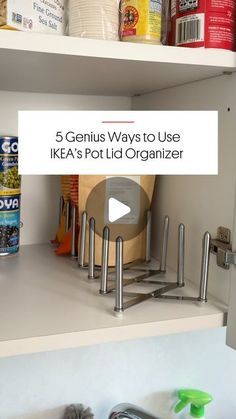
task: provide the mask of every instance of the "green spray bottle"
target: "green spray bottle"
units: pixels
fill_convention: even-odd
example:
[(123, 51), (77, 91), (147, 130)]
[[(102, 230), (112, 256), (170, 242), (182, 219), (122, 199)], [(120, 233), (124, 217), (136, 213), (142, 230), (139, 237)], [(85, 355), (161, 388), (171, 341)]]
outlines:
[(209, 394), (205, 392), (199, 390), (191, 389), (182, 389), (178, 391), (178, 395), (179, 401), (176, 405), (174, 410), (176, 414), (177, 413), (181, 412), (189, 403), (190, 405), (190, 412), (186, 418), (186, 419), (199, 418), (204, 419), (205, 417), (205, 405), (209, 404), (213, 399), (213, 397)]

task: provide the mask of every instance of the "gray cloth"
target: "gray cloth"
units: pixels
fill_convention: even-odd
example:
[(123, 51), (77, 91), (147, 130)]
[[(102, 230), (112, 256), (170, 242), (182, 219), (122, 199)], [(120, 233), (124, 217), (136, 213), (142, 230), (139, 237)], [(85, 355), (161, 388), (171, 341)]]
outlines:
[(82, 404), (78, 404), (74, 405), (75, 404), (68, 406), (65, 410), (64, 416), (63, 419), (93, 419), (94, 417), (94, 416), (90, 408), (85, 409), (83, 405)]

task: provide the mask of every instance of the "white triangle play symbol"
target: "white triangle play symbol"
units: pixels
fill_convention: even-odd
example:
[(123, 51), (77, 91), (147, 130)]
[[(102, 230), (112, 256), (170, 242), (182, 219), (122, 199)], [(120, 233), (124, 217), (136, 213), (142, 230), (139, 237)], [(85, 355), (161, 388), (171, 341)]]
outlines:
[(110, 223), (114, 222), (123, 217), (131, 212), (131, 208), (120, 201), (114, 198), (109, 198), (109, 205), (108, 218)]

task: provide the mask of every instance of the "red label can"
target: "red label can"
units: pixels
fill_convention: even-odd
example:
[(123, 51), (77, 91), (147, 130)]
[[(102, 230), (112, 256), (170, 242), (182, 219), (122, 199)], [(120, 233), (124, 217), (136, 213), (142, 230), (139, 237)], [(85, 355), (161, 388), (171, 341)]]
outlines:
[(194, 47), (217, 48), (235, 51), (236, 49), (236, 0), (171, 0), (171, 25), (170, 44), (175, 46)]

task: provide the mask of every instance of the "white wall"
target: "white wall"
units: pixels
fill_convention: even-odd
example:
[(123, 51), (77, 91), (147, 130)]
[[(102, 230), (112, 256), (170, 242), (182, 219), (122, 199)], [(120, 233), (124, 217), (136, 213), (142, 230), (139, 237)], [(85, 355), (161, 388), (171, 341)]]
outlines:
[(215, 330), (176, 335), (111, 344), (107, 344), (50, 353), (44, 353), (5, 359), (0, 359), (0, 419), (61, 419), (65, 404), (80, 402), (92, 406), (96, 419), (106, 419), (110, 410), (115, 404), (125, 401), (136, 403), (159, 415), (161, 419), (172, 419), (177, 416), (170, 414), (175, 398), (175, 391), (180, 387), (194, 387), (211, 392), (214, 397), (214, 403), (208, 407), (206, 418), (223, 419), (235, 419), (236, 405), (235, 391), (236, 385), (236, 352), (225, 346), (225, 329)]
[[(233, 228), (235, 200), (236, 170), (235, 158), (236, 152), (235, 130), (236, 88), (236, 74), (222, 76), (177, 87), (134, 98), (133, 103), (133, 109), (146, 110), (219, 110), (219, 176), (158, 176), (153, 209), (154, 213), (153, 220), (153, 230), (156, 234), (153, 241), (153, 254), (158, 254), (160, 247), (160, 236), (161, 222), (167, 213), (170, 217), (170, 233), (169, 248), (167, 264), (176, 270), (177, 251), (176, 247), (178, 223), (183, 222), (186, 227), (186, 247), (185, 270), (186, 277), (199, 284), (201, 262), (202, 236), (207, 229), (215, 238), (218, 226)], [(210, 293), (227, 303), (228, 301), (230, 272), (224, 271), (216, 265), (215, 257), (212, 256), (210, 266), (209, 287)]]

